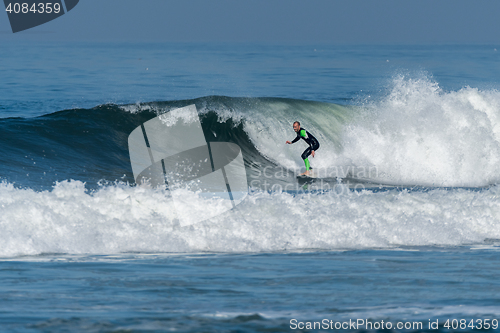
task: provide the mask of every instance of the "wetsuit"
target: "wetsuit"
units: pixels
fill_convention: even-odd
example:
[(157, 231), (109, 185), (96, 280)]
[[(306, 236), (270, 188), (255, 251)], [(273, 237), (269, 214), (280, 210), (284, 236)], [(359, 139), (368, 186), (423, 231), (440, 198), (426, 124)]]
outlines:
[(309, 146), (302, 154), (301, 156), (304, 161), (307, 170), (311, 169), (310, 164), (308, 158), (312, 151), (316, 151), (319, 147), (320, 146), (318, 140), (312, 135), (309, 132), (302, 128), (301, 127), (297, 134), (296, 138), (290, 143), (296, 143), (299, 139), (303, 139)]

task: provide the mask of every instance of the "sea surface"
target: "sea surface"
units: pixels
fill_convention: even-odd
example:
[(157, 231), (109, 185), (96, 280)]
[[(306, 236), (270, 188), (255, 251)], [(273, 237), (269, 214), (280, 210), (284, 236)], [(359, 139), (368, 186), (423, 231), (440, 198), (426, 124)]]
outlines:
[[(0, 326), (2, 332), (432, 332), (498, 331), (500, 316), (500, 80), (500, 45), (300, 45), (177, 43), (49, 43), (5, 42), (0, 49)], [(128, 134), (145, 122), (174, 109), (195, 104), (207, 142), (233, 142), (241, 148), (248, 182), (248, 196), (235, 208), (198, 223), (180, 225), (166, 187), (154, 188), (135, 183), (128, 148)], [(291, 124), (297, 120), (322, 144), (311, 163), (322, 179), (305, 180), (295, 177), (305, 170), (301, 156), (305, 143), (284, 144), (295, 137)], [(220, 210), (219, 203), (187, 191), (182, 198), (198, 211)]]

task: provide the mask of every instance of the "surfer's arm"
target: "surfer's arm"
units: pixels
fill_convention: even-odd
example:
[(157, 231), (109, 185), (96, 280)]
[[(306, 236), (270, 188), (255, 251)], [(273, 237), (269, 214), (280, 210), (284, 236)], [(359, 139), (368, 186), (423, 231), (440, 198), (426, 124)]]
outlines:
[(298, 133), (296, 137), (296, 138), (291, 141), (291, 145), (292, 144), (296, 142), (300, 139), (300, 135)]

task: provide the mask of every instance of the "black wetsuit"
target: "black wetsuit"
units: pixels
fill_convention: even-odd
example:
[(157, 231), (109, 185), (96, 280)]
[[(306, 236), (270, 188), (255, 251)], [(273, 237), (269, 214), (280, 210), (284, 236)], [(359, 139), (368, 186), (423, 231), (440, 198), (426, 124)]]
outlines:
[(309, 170), (310, 166), (309, 165), (308, 157), (311, 153), (312, 151), (316, 151), (320, 146), (318, 140), (312, 135), (309, 132), (302, 128), (301, 127), (297, 134), (296, 138), (290, 143), (296, 143), (299, 139), (303, 139), (309, 146), (302, 154), (301, 156), (304, 161), (306, 165), (306, 169)]

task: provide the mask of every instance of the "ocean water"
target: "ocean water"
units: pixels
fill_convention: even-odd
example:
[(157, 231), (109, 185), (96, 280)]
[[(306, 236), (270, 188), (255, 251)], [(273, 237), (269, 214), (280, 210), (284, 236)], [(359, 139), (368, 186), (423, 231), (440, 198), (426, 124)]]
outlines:
[[(17, 43), (1, 45), (0, 60), (0, 330), (8, 332), (289, 332), (346, 331), (470, 332), (497, 330), (500, 317), (499, 255), (500, 241), (500, 45), (300, 45), (215, 44)], [(202, 222), (186, 226), (179, 225), (167, 189), (135, 185), (128, 149), (128, 135), (144, 122), (173, 109), (196, 104), (206, 141), (238, 143), (243, 153), (249, 190), (247, 198), (233, 209)], [(305, 144), (285, 145), (294, 135), (292, 124), (297, 119), (322, 145), (310, 162), (323, 179), (305, 181), (295, 178), (304, 168), (300, 155)], [(219, 204), (187, 191), (182, 199), (202, 210), (218, 210)]]

